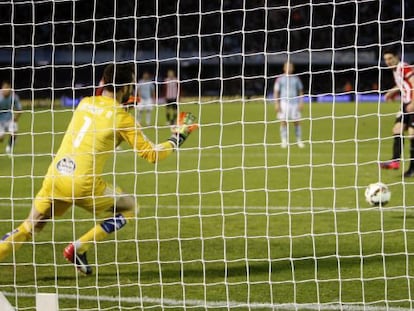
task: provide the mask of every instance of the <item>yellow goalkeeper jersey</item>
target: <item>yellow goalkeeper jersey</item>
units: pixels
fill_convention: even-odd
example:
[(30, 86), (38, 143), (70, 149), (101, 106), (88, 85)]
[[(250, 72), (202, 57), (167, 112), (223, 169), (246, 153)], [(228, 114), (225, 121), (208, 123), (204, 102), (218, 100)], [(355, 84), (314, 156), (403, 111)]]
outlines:
[(72, 195), (78, 195), (85, 194), (93, 188), (95, 178), (101, 175), (106, 161), (113, 154), (113, 150), (123, 141), (128, 142), (140, 156), (152, 163), (165, 158), (173, 152), (172, 144), (167, 141), (156, 146), (144, 135), (133, 117), (113, 98), (101, 96), (86, 97), (79, 103), (65, 134), (60, 147), (49, 169), (46, 177), (52, 185), (72, 191)]

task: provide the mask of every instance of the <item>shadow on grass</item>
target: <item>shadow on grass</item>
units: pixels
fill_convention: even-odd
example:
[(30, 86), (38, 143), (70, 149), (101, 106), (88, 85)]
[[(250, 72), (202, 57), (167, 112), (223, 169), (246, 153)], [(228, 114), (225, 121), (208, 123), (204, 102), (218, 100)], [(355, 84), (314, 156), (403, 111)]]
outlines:
[[(128, 283), (135, 284), (169, 283), (182, 281), (191, 283), (206, 280), (210, 282), (236, 281), (259, 280), (269, 280), (269, 275), (275, 281), (309, 280), (314, 279), (316, 271), (319, 279), (334, 279), (339, 277), (339, 269), (343, 275), (344, 271), (351, 271), (355, 277), (360, 276), (362, 258), (358, 257), (346, 258), (339, 258), (331, 254), (326, 257), (317, 259), (312, 258), (278, 259), (273, 261), (247, 262), (243, 260), (235, 262), (197, 262), (185, 263), (141, 264), (116, 265), (110, 264), (102, 266), (93, 265), (94, 272), (91, 276), (77, 275), (73, 266), (67, 265), (59, 267), (57, 273), (53, 267), (38, 269), (35, 274), (33, 266), (10, 267), (9, 272), (16, 271), (13, 273), (9, 273), (0, 279), (0, 287), (8, 287), (14, 284), (25, 285), (37, 285), (54, 283), (60, 286), (71, 284), (75, 281), (81, 285), (86, 285), (92, 282), (103, 286), (107, 284), (113, 284), (116, 279), (123, 284)], [(364, 277), (383, 275), (384, 256), (376, 255), (363, 260)], [(387, 265), (400, 266), (405, 266), (407, 259), (405, 255), (385, 256)], [(370, 271), (376, 275), (364, 275)]]

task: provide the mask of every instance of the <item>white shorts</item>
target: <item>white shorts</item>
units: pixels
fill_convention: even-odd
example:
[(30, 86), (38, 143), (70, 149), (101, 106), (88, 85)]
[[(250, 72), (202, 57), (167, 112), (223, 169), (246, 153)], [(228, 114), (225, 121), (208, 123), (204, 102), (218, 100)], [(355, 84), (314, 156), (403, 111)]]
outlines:
[(0, 121), (0, 137), (4, 136), (6, 132), (7, 133), (13, 134), (16, 133), (18, 130), (18, 124), (12, 120), (7, 120), (9, 121)]
[(148, 99), (142, 99), (141, 97), (141, 99), (137, 106), (138, 110), (142, 111), (143, 110), (152, 110), (153, 108), (153, 102), (152, 98)]
[(280, 111), (277, 116), (280, 121), (287, 121), (291, 120), (292, 121), (296, 121), (300, 119), (301, 118), (301, 114), (299, 106), (299, 104), (295, 104), (289, 103), (285, 101), (281, 101), (280, 104)]

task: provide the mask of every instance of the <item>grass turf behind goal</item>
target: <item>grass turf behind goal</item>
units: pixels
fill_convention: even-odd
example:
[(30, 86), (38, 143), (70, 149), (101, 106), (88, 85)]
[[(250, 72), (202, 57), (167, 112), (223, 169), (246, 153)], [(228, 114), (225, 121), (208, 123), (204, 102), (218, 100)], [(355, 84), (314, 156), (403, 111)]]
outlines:
[[(95, 273), (89, 277), (78, 276), (73, 266), (63, 259), (62, 252), (65, 246), (89, 228), (95, 220), (78, 208), (74, 208), (63, 217), (50, 222), (44, 231), (34, 236), (34, 243), (29, 243), (7, 261), (0, 264), (1, 273), (0, 288), (18, 310), (35, 310), (34, 294), (38, 292), (58, 292), (60, 307), (66, 310), (111, 310), (166, 309), (170, 310), (233, 309), (340, 309), (345, 306), (357, 310), (372, 306), (373, 310), (390, 307), (412, 308), (414, 266), (413, 262), (414, 214), (411, 210), (414, 200), (410, 194), (413, 183), (410, 179), (402, 180), (401, 171), (380, 171), (377, 162), (390, 156), (392, 138), (390, 134), (395, 112), (399, 107), (395, 104), (306, 104), (302, 123), (306, 149), (300, 149), (293, 143), (286, 149), (280, 149), (279, 124), (275, 119), (273, 105), (256, 100), (243, 102), (236, 100), (229, 103), (181, 104), (181, 110), (191, 111), (198, 116), (201, 126), (174, 156), (154, 166), (137, 157), (126, 145), (108, 162), (105, 178), (113, 181), (127, 192), (135, 194), (141, 207), (138, 215), (125, 228), (96, 245), (88, 255)], [(0, 156), (1, 234), (8, 232), (26, 217), (33, 197), (39, 188), (52, 156), (57, 149), (72, 113), (69, 109), (26, 111), (20, 122), (20, 132), (14, 157)], [(389, 185), (392, 195), (389, 205), (383, 208), (372, 208), (364, 200), (364, 190), (368, 184), (380, 180)], [(155, 114), (158, 128), (143, 129), (152, 140), (161, 142), (171, 134), (164, 124), (164, 110), (160, 106)]]

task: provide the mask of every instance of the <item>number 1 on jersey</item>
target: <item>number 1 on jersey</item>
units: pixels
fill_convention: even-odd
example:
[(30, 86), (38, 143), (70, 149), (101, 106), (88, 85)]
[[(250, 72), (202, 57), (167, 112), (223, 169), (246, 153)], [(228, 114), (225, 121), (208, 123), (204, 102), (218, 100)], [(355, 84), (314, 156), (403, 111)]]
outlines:
[(75, 148), (79, 147), (86, 133), (92, 122), (92, 120), (90, 117), (84, 116), (84, 122), (81, 128), (80, 129), (78, 134), (73, 142), (73, 144)]

